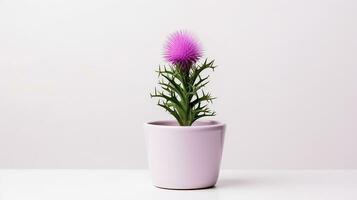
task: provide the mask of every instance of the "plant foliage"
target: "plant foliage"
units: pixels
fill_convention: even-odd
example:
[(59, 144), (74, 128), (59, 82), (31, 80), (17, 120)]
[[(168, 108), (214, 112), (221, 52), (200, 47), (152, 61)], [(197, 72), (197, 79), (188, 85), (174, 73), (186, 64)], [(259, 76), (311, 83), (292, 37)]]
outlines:
[(157, 105), (163, 108), (173, 116), (181, 126), (190, 126), (197, 120), (203, 117), (216, 115), (216, 113), (208, 108), (208, 104), (213, 102), (212, 101), (216, 97), (212, 97), (210, 93), (206, 93), (203, 89), (209, 82), (209, 75), (202, 76), (202, 72), (208, 69), (214, 70), (216, 66), (214, 66), (214, 60), (208, 62), (207, 59), (201, 64), (193, 64), (190, 68), (186, 70), (181, 67), (175, 65), (171, 65), (168, 67), (159, 67), (157, 72), (160, 79), (159, 84), (161, 88), (160, 92), (155, 88), (154, 93), (150, 93), (151, 97), (159, 98)]

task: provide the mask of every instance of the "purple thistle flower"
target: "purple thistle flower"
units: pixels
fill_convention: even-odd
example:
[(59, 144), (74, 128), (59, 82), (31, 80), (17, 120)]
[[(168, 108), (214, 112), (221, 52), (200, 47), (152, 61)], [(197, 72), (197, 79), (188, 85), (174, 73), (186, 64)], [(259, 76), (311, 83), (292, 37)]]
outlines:
[(193, 35), (185, 31), (178, 31), (170, 35), (166, 44), (165, 47), (164, 57), (167, 61), (179, 66), (180, 68), (185, 70), (190, 69), (193, 63), (197, 62), (201, 57), (202, 55), (202, 51), (198, 41), (195, 39)]

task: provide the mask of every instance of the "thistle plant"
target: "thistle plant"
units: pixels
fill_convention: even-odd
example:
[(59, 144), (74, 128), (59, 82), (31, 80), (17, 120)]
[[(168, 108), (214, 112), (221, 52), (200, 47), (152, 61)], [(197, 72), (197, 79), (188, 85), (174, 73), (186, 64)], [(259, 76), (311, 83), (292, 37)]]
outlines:
[(160, 90), (155, 89), (151, 96), (159, 99), (157, 105), (163, 108), (171, 114), (177, 121), (180, 126), (190, 126), (197, 120), (203, 117), (216, 115), (216, 112), (210, 110), (208, 106), (215, 97), (212, 97), (210, 93), (203, 91), (204, 87), (209, 83), (209, 75), (202, 75), (202, 72), (208, 69), (215, 70), (214, 60), (210, 61), (206, 59), (203, 62), (199, 63), (198, 62), (202, 56), (202, 51), (198, 42), (189, 32), (179, 31), (169, 37), (165, 47), (164, 58), (169, 62), (169, 66), (159, 66), (158, 72)]

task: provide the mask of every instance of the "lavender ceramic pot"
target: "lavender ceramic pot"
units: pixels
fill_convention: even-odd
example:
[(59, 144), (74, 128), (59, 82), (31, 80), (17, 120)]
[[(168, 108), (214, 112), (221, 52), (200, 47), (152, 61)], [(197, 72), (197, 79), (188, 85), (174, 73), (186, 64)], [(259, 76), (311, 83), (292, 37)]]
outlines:
[(175, 121), (153, 121), (145, 124), (145, 130), (148, 154), (148, 160), (150, 172), (155, 186), (162, 188), (173, 189), (195, 189), (213, 187), (216, 183), (218, 178), (224, 141), (225, 124), (215, 121), (205, 121), (197, 122), (192, 126), (178, 126)]

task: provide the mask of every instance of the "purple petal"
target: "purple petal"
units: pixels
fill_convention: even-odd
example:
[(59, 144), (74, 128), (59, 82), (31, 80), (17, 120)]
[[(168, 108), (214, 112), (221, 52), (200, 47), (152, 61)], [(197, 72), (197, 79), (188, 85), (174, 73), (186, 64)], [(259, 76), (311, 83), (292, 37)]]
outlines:
[(180, 67), (185, 68), (189, 67), (194, 63), (198, 61), (201, 58), (202, 54), (201, 48), (198, 41), (195, 39), (193, 35), (187, 32), (183, 31), (178, 31), (169, 36), (168, 40), (165, 46), (164, 58), (169, 62), (173, 64), (178, 64)]

